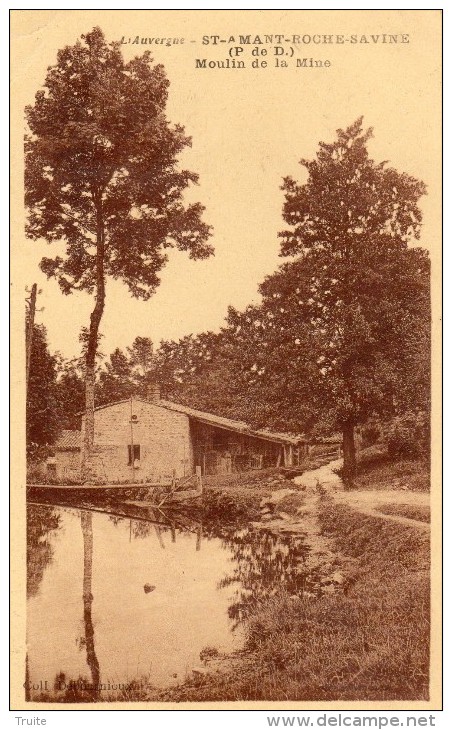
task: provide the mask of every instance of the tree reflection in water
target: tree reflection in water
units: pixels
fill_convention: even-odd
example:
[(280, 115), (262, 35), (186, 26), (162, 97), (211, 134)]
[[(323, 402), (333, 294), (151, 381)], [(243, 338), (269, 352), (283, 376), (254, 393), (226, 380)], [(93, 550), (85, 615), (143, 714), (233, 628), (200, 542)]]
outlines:
[[(152, 539), (161, 549), (168, 550), (179, 534), (190, 532), (193, 536), (193, 551), (202, 550), (202, 540), (220, 540), (224, 550), (228, 552), (229, 564), (226, 575), (216, 584), (219, 590), (229, 588), (232, 592), (228, 613), (233, 629), (248, 618), (255, 605), (282, 589), (291, 595), (300, 595), (305, 589), (311, 591), (318, 578), (306, 564), (309, 549), (300, 535), (276, 535), (269, 531), (256, 529), (238, 521), (227, 523), (221, 518), (200, 523), (199, 513), (194, 516), (188, 512), (165, 512), (132, 506), (124, 515), (109, 514), (108, 518), (117, 528), (126, 522), (129, 540)], [(92, 610), (94, 601), (92, 586), (93, 558), (93, 533), (92, 512), (87, 509), (79, 511), (83, 542), (83, 578), (82, 591), (83, 613), (83, 633), (76, 639), (80, 649), (85, 652), (90, 678), (83, 676), (71, 679), (61, 670), (55, 677), (54, 694), (40, 697), (40, 701), (81, 702), (98, 701), (101, 697), (101, 672), (95, 648), (95, 633)], [(60, 517), (51, 506), (32, 505), (28, 518), (27, 532), (28, 544), (28, 594), (36, 596), (46, 567), (52, 559), (53, 551), (50, 533), (61, 528)]]
[(54, 691), (59, 695), (58, 699), (63, 702), (79, 702), (98, 701), (100, 694), (100, 671), (99, 662), (95, 651), (94, 630), (92, 615), (92, 604), (94, 599), (92, 589), (93, 541), (92, 513), (88, 511), (80, 511), (80, 517), (83, 540), (83, 583), (82, 587), (84, 635), (77, 642), (81, 649), (86, 648), (86, 656), (91, 675), (90, 679), (80, 676), (76, 680), (68, 678), (64, 671), (60, 671), (56, 676), (54, 682)]
[(92, 618), (92, 604), (93, 600), (92, 587), (93, 534), (92, 525), (92, 513), (87, 511), (81, 511), (81, 524), (83, 536), (84, 550), (83, 598), (84, 616), (85, 640), (88, 666), (90, 666), (93, 689), (93, 696), (97, 697), (99, 692), (100, 678), (100, 674), (99, 663), (95, 652), (94, 637), (94, 628)]
[(239, 530), (232, 530), (227, 534), (222, 536), (223, 543), (232, 552), (233, 558), (232, 572), (218, 583), (220, 588), (234, 584), (238, 585), (228, 612), (235, 626), (247, 618), (252, 608), (261, 600), (283, 589), (292, 595), (299, 595), (305, 590), (307, 580), (312, 581), (313, 577), (306, 568), (305, 562), (309, 549), (301, 537), (275, 535), (269, 531), (255, 530), (247, 527)]
[[(209, 521), (207, 525), (200, 522), (183, 513), (166, 513), (161, 510), (157, 513), (148, 511), (147, 517), (153, 522), (130, 519), (130, 539), (144, 539), (154, 530), (162, 549), (164, 546), (163, 535), (169, 530), (171, 534), (171, 540), (175, 542), (177, 531), (196, 533), (196, 550), (201, 550), (201, 537), (220, 539), (224, 548), (231, 552), (231, 573), (218, 582), (219, 590), (235, 584), (236, 588), (228, 613), (234, 628), (248, 617), (250, 612), (258, 602), (282, 589), (293, 595), (300, 595), (307, 589), (315, 591), (319, 576), (312, 569), (307, 567), (305, 561), (309, 551), (303, 537), (292, 535), (275, 535), (269, 531), (254, 529), (236, 522), (225, 523), (220, 520)], [(122, 519), (110, 517), (117, 525)]]
[(224, 548), (231, 552), (231, 573), (223, 578), (218, 584), (219, 589), (233, 585), (237, 585), (228, 613), (235, 626), (245, 620), (256, 603), (284, 588), (290, 595), (299, 595), (307, 589), (311, 590), (319, 582), (315, 571), (305, 565), (309, 549), (302, 537), (293, 535), (275, 535), (269, 531), (253, 529), (247, 525), (243, 527), (239, 522), (225, 523), (220, 520), (209, 521), (207, 525), (189, 517), (186, 513), (165, 513), (159, 509), (159, 514), (153, 513), (147, 515), (159, 523), (154, 524), (131, 519), (130, 538), (145, 538), (154, 529), (159, 540), (160, 546), (164, 547), (163, 536), (170, 529), (172, 541), (175, 541), (177, 531), (196, 533), (196, 549), (201, 550), (201, 537), (220, 539)]
[(29, 598), (38, 594), (41, 582), (46, 568), (50, 563), (53, 557), (53, 548), (48, 538), (50, 533), (61, 528), (60, 517), (52, 506), (42, 505), (27, 505), (27, 597)]

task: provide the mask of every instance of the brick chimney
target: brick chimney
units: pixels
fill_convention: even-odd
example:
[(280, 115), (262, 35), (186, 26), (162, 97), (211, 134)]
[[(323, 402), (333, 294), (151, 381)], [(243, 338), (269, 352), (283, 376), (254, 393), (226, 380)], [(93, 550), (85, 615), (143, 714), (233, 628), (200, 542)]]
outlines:
[(147, 387), (147, 399), (149, 402), (158, 403), (160, 400), (160, 385), (157, 383), (150, 383)]

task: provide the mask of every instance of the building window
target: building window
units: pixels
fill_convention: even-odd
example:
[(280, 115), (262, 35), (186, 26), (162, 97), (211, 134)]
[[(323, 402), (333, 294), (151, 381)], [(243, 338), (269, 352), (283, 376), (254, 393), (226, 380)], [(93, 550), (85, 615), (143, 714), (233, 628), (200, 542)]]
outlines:
[(128, 466), (135, 466), (139, 465), (140, 459), (140, 445), (135, 444), (133, 446), (128, 444)]

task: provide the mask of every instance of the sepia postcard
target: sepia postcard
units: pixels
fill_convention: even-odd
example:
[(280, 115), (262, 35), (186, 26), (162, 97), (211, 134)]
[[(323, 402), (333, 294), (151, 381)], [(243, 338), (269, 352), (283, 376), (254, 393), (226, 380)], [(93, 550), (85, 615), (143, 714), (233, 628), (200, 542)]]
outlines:
[(11, 10), (11, 355), (12, 359), (11, 586), (11, 709), (18, 710), (192, 709), (441, 710), (441, 235), (442, 15), (440, 10), (343, 10)]

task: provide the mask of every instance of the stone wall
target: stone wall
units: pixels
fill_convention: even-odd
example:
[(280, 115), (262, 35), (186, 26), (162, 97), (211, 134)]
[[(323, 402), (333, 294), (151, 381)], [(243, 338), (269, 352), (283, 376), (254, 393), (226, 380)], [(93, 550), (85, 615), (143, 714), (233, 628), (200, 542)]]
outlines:
[[(56, 451), (55, 456), (56, 478), (62, 482), (69, 481), (74, 481), (80, 478), (80, 450), (68, 450), (66, 451)], [(47, 476), (52, 476), (51, 469), (47, 468)]]
[[(156, 483), (165, 483), (171, 480), (173, 476), (180, 477), (193, 473), (194, 469), (189, 420), (187, 416), (148, 402), (134, 400), (131, 407), (130, 401), (116, 404), (95, 411), (95, 447), (93, 457), (93, 473), (96, 481), (109, 482), (130, 481)], [(132, 444), (140, 447), (140, 459), (133, 465), (129, 464), (129, 448)], [(82, 444), (83, 442), (85, 421), (83, 417), (82, 426)]]

